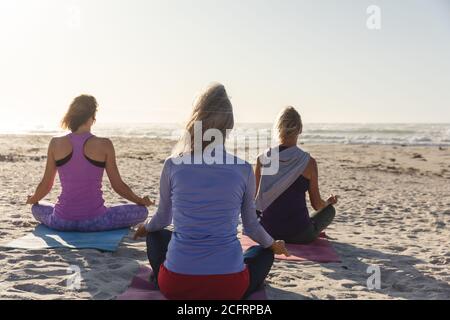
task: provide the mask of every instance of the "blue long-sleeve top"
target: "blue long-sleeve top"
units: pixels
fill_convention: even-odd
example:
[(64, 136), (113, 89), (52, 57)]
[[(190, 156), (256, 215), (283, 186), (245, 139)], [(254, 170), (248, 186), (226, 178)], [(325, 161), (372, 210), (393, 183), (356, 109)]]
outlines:
[(199, 164), (179, 163), (182, 156), (166, 159), (160, 181), (160, 196), (158, 208), (151, 220), (147, 222), (146, 229), (150, 232), (161, 230), (173, 223), (174, 231), (166, 253), (165, 267), (172, 272), (189, 275), (212, 275), (238, 273), (244, 270), (244, 265), (242, 249), (237, 236), (237, 229), (241, 215), (244, 232), (252, 239), (266, 248), (271, 246), (274, 240), (264, 229), (257, 219), (254, 199), (256, 186), (253, 170), (250, 164), (224, 152), (224, 164), (209, 164), (201, 160)]

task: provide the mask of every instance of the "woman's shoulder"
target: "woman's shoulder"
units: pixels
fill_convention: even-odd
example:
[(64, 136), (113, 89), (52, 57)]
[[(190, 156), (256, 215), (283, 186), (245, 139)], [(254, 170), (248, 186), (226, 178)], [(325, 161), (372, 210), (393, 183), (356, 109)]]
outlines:
[(63, 144), (71, 143), (70, 142), (68, 135), (64, 135), (62, 136), (55, 136), (51, 138), (49, 145), (51, 147), (57, 147)]
[(267, 148), (263, 151), (258, 154), (257, 158), (260, 159), (267, 157), (270, 157), (273, 153), (277, 152), (277, 153), (281, 152), (280, 150), (280, 146), (278, 145), (276, 146), (272, 146)]
[(95, 141), (101, 143), (112, 143), (112, 140), (110, 138), (98, 136), (97, 135), (93, 135), (88, 139), (91, 141)]
[(92, 136), (88, 141), (89, 143), (94, 145), (98, 147), (111, 148), (114, 146), (114, 145), (111, 139), (109, 138), (104, 137)]
[(259, 153), (257, 157), (257, 163), (266, 163), (270, 162), (274, 155), (280, 153), (279, 146), (274, 146), (266, 148), (263, 152), (261, 152)]
[(60, 141), (69, 140), (70, 134), (59, 134), (61, 135), (53, 136), (51, 139), (51, 141), (57, 142)]
[(258, 155), (258, 158), (269, 157), (273, 155), (275, 153), (277, 153), (289, 156), (296, 156), (309, 155), (309, 153), (305, 151), (300, 147), (296, 145), (294, 146), (288, 147), (280, 146), (276, 146), (270, 147), (266, 149)]
[(168, 166), (173, 164), (177, 165), (178, 164), (187, 164), (192, 163), (189, 161), (192, 161), (191, 156), (188, 154), (190, 153), (182, 153), (178, 154), (173, 154), (161, 161), (164, 165), (164, 166)]
[(316, 172), (318, 167), (316, 159), (311, 156), (310, 155), (308, 162), (306, 166), (303, 174), (306, 178), (310, 179), (313, 173)]

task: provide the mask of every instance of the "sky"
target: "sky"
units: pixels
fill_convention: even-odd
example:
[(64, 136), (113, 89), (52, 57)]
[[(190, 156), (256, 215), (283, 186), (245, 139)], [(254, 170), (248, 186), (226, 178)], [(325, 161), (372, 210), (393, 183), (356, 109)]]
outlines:
[[(195, 96), (211, 82), (220, 82), (225, 85), (233, 103), (237, 122), (271, 122), (284, 105), (293, 105), (300, 111), (304, 122), (347, 123), (425, 122), (450, 123), (450, 0), (411, 0), (383, 1), (349, 0), (333, 1), (269, 0), (0, 0), (0, 127), (28, 124), (57, 125), (73, 98), (84, 93), (95, 95), (100, 105), (97, 120), (105, 123), (184, 122), (189, 116)], [(371, 4), (380, 8), (380, 29), (369, 29), (366, 24), (373, 12), (366, 13)]]

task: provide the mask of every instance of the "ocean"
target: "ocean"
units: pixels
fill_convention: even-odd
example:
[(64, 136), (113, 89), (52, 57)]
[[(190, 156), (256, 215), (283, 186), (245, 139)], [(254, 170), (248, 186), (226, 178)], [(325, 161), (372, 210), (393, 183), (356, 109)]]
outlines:
[[(450, 146), (450, 124), (352, 124), (312, 123), (304, 125), (303, 133), (300, 138), (300, 142), (306, 144), (351, 144), (384, 145), (429, 146)], [(95, 135), (110, 137), (137, 137), (160, 138), (177, 140), (182, 132), (182, 124), (157, 124), (151, 123), (117, 124), (99, 124), (94, 127)], [(256, 140), (261, 141), (270, 139), (272, 124), (260, 123), (242, 123), (236, 125), (235, 129), (230, 136), (230, 140), (237, 141), (238, 145), (245, 143), (253, 144)], [(11, 129), (0, 128), (0, 134), (41, 135), (60, 135), (65, 133), (55, 128), (38, 125), (34, 126), (27, 126)]]

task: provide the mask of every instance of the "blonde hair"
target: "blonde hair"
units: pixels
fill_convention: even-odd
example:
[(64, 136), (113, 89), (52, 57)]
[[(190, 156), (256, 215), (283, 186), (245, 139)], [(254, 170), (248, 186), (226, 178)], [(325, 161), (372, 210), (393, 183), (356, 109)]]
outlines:
[[(189, 120), (185, 127), (185, 133), (178, 142), (173, 151), (173, 155), (178, 155), (181, 153), (192, 152), (194, 149), (194, 135), (200, 135), (203, 137), (204, 132), (210, 129), (216, 129), (220, 131), (225, 140), (228, 130), (234, 129), (234, 123), (233, 108), (226, 91), (225, 87), (219, 83), (215, 83), (211, 85), (195, 100), (193, 110)], [(202, 132), (195, 132), (194, 124), (201, 121), (202, 125)], [(203, 148), (207, 145), (203, 142)]]
[(302, 132), (302, 126), (303, 128), (301, 117), (294, 107), (288, 106), (282, 110), (279, 114), (275, 123), (274, 130), (277, 134), (277, 138), (281, 141), (289, 138), (294, 137)]
[(91, 117), (95, 117), (97, 110), (98, 105), (96, 100), (93, 96), (87, 95), (82, 95), (75, 98), (69, 107), (69, 108), (61, 122), (61, 127), (64, 129), (68, 129), (73, 132), (78, 131), (79, 127), (86, 123)]

